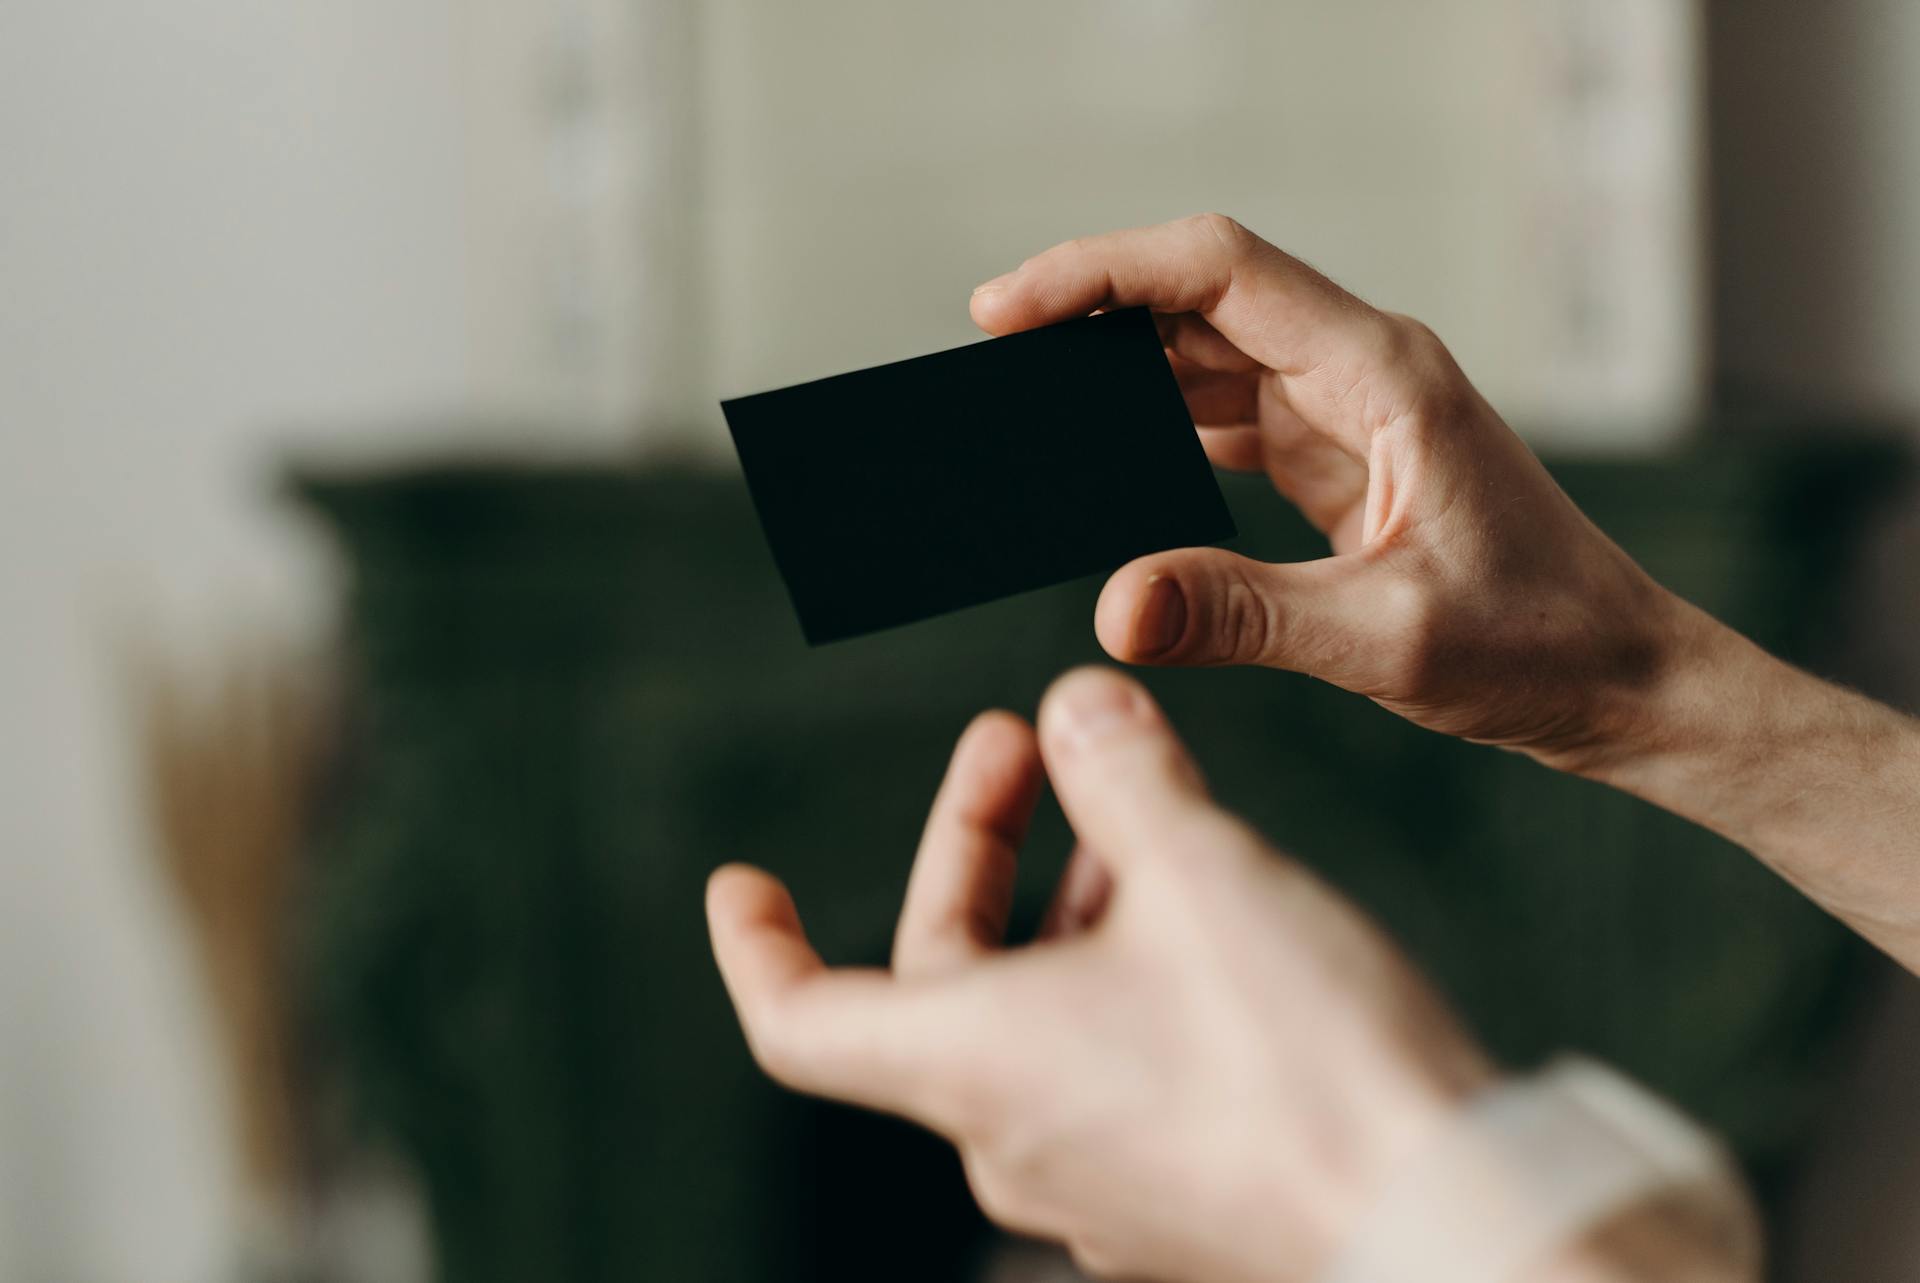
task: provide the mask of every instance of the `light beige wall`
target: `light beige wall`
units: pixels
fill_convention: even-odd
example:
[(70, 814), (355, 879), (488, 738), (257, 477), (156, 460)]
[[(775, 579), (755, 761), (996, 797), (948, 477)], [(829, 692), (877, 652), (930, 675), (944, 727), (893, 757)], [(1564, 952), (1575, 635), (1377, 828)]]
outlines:
[(117, 649), (165, 645), (184, 661), (254, 629), (323, 631), (331, 587), (316, 545), (279, 506), (271, 488), (285, 449), (390, 454), (468, 443), (459, 413), (548, 403), (552, 377), (524, 329), (537, 310), (538, 229), (492, 198), (500, 139), (473, 108), (476, 93), (527, 109), (525, 48), (498, 81), (481, 7), (452, 0), (301, 0), (297, 3), (14, 0), (0, 6), (0, 794), (0, 1278), (167, 1283), (229, 1278), (242, 1227), (218, 1065), (194, 968), (148, 842)]
[[(1580, 7), (1657, 23), (1679, 0), (988, 0), (953, 6), (877, 0), (560, 0), (11, 1), (0, 8), (0, 846), (0, 1276), (154, 1280), (215, 1278), (235, 1231), (221, 1127), (190, 970), (147, 857), (109, 645), (129, 623), (191, 649), (236, 618), (320, 627), (330, 584), (314, 547), (264, 494), (285, 448), (381, 456), (476, 445), (579, 449), (629, 442), (631, 411), (718, 442), (714, 397), (969, 340), (967, 289), (1059, 237), (1209, 208), (1226, 209), (1381, 302), (1429, 318), (1516, 418), (1564, 412), (1566, 377), (1536, 347), (1559, 323), (1544, 301), (1540, 220), (1564, 187), (1550, 132), (1525, 113), (1553, 38), (1541, 20)], [(1722, 365), (1739, 377), (1833, 401), (1920, 409), (1920, 7), (1903, 0), (1716, 0), (1738, 95), (1720, 211)], [(642, 69), (571, 129), (563, 165), (542, 99), (561, 16), (614, 34), (591, 54)], [(1677, 362), (1641, 385), (1685, 395), (1690, 305), (1676, 276), (1676, 304), (1648, 322)], [(556, 362), (551, 338), (572, 284), (612, 346)], [(658, 203), (637, 199), (635, 170), (590, 159), (609, 132), (668, 182)], [(470, 415), (539, 415), (543, 434), (490, 435), (451, 425)], [(551, 253), (556, 242), (585, 247), (586, 269)]]
[(1712, 7), (1715, 167), (1713, 227), (1716, 237), (1718, 361), (1731, 393), (1762, 404), (1792, 402), (1920, 419), (1920, 5), (1908, 0), (1716, 0)]
[[(1713, 0), (1710, 10), (1714, 184), (1716, 362), (1729, 399), (1764, 410), (1799, 409), (1834, 420), (1855, 413), (1920, 427), (1920, 7), (1909, 0)], [(1920, 982), (1905, 976), (1888, 980), (1855, 1064), (1835, 1081), (1827, 1140), (1800, 1194), (1799, 1229), (1780, 1262), (1782, 1278), (1857, 1283), (1920, 1276), (1920, 1101), (1915, 1068), (1920, 1052)], [(1881, 539), (1871, 586), (1854, 610), (1872, 692), (1910, 708), (1920, 705), (1920, 651), (1914, 632), (1920, 595), (1920, 514), (1908, 510)]]
[[(1230, 213), (1373, 300), (1434, 323), (1501, 406), (1541, 436), (1582, 430), (1638, 440), (1691, 410), (1700, 379), (1695, 232), (1692, 7), (1683, 0), (1543, 4), (1535, 0), (1344, 0), (1067, 0), (918, 5), (876, 0), (717, 0), (706, 7), (706, 219), (713, 388), (731, 394), (975, 339), (964, 308), (970, 286), (1063, 237), (1213, 209)], [(1600, 268), (1588, 282), (1633, 300), (1608, 334), (1570, 355), (1566, 301), (1591, 263), (1559, 238), (1587, 183), (1605, 180), (1612, 229), (1646, 248)], [(1639, 59), (1617, 99), (1641, 116), (1588, 132), (1557, 82), (1581, 33)], [(1586, 368), (1607, 342), (1625, 350), (1610, 374)]]

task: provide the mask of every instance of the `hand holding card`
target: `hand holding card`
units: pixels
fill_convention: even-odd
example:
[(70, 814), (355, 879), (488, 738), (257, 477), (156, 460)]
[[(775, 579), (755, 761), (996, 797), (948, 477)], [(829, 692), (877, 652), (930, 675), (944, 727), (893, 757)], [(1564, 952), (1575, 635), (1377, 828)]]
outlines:
[(757, 510), (810, 644), (838, 640), (1114, 568), (1144, 554), (1225, 540), (1236, 533), (1149, 314), (1142, 308), (1082, 318), (956, 349), (722, 403)]

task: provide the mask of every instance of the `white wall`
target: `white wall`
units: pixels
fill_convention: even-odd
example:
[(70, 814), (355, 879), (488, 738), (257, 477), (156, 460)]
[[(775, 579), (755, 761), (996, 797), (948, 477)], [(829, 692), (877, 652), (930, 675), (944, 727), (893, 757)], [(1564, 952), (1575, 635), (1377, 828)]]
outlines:
[(268, 488), (285, 450), (386, 454), (470, 442), (475, 434), (443, 427), (470, 413), (539, 412), (563, 445), (600, 445), (626, 430), (593, 362), (548, 343), (565, 283), (546, 253), (605, 206), (551, 199), (573, 175), (542, 172), (541, 43), (508, 37), (524, 6), (440, 0), (177, 0), (13, 0), (0, 7), (0, 725), (0, 1279), (198, 1282), (222, 1278), (237, 1235), (230, 1137), (196, 975), (145, 836), (114, 649), (125, 642), (199, 653), (253, 630), (321, 630), (330, 586), (317, 546), (275, 506)]
[(708, 256), (715, 387), (734, 394), (975, 339), (965, 308), (969, 288), (1061, 238), (1213, 209), (1230, 213), (1374, 301), (1433, 323), (1493, 399), (1534, 436), (1641, 444), (1693, 410), (1700, 385), (1694, 6), (1687, 0), (1342, 0), (987, 0), (935, 7), (880, 0), (713, 0), (707, 7)]

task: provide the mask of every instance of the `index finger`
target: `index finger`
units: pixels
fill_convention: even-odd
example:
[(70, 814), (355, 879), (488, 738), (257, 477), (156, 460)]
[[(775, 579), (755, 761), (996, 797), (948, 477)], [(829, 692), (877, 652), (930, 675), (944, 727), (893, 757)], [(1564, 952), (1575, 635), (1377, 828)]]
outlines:
[(1283, 375), (1301, 375), (1328, 365), (1360, 343), (1368, 353), (1378, 351), (1386, 333), (1382, 315), (1302, 262), (1272, 246), (1222, 214), (1203, 214), (1169, 223), (1081, 238), (1058, 245), (977, 289), (970, 305), (974, 322), (991, 334), (1002, 335), (1089, 314), (1096, 309), (1144, 306), (1163, 313), (1198, 313), (1242, 352)]
[(914, 977), (947, 971), (1002, 947), (1014, 895), (1018, 855), (1045, 779), (1033, 729), (1012, 714), (992, 712), (978, 717), (961, 738), (932, 807), (921, 845), (913, 866), (895, 938), (893, 969), (897, 976)]
[(790, 895), (776, 879), (757, 869), (734, 864), (718, 870), (708, 882), (707, 909), (715, 958), (755, 1058), (771, 1077), (797, 1090), (895, 1113), (950, 1133), (968, 1084), (958, 1080), (972, 1036), (968, 1012), (959, 1011), (948, 990), (930, 986), (908, 988), (879, 969), (828, 968), (806, 938)]

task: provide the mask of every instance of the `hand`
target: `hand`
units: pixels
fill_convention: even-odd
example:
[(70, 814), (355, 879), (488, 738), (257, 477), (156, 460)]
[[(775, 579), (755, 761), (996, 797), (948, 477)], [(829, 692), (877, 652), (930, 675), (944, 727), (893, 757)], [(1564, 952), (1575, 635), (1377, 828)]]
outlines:
[[(1284, 1280), (1310, 1277), (1384, 1179), (1491, 1074), (1485, 1058), (1395, 948), (1344, 900), (1211, 801), (1193, 763), (1144, 689), (1115, 673), (1088, 669), (1066, 676), (1046, 696), (1036, 732), (1008, 713), (985, 714), (963, 735), (928, 821), (898, 927), (891, 971), (828, 969), (809, 946), (785, 888), (764, 873), (734, 865), (714, 874), (707, 901), (716, 956), (756, 1057), (772, 1075), (795, 1088), (899, 1113), (929, 1125), (956, 1143), (981, 1206), (1007, 1227), (1064, 1242), (1091, 1270), (1167, 1280)], [(1044, 940), (1023, 949), (1003, 946), (1017, 853), (1045, 772), (1080, 840)]]
[(1143, 305), (1156, 311), (1164, 341), (1209, 455), (1221, 467), (1262, 471), (1330, 540), (1334, 556), (1305, 564), (1268, 565), (1216, 549), (1189, 549), (1142, 558), (1116, 572), (1099, 600), (1095, 629), (1104, 648), (1122, 662), (1189, 665), (1258, 664), (1308, 673), (1362, 694), (1431, 729), (1529, 751), (1561, 767), (1587, 767), (1633, 733), (1644, 694), (1661, 680), (1683, 638), (1711, 623), (1662, 589), (1580, 513), (1462, 373), (1438, 338), (1415, 321), (1376, 310), (1227, 218), (1208, 214), (1166, 225), (1077, 240), (1053, 248), (975, 291), (971, 313), (984, 330), (1001, 335), (1106, 308)]
[(1617, 786), (1729, 836), (1910, 968), (1920, 972), (1920, 852), (1911, 838), (1920, 772), (1920, 723), (1792, 669), (1660, 587), (1576, 509), (1423, 325), (1370, 307), (1227, 218), (1208, 214), (1167, 225), (1066, 242), (977, 290), (972, 316), (989, 333), (1003, 334), (1114, 306), (1152, 307), (1207, 451), (1219, 466), (1260, 470), (1329, 537), (1334, 556), (1305, 564), (1267, 565), (1215, 549), (1184, 549), (1137, 560), (1114, 574), (1096, 607), (1096, 633), (1114, 658), (1141, 664), (1264, 664), (1323, 677), (1437, 731), (1523, 750), (1545, 763)]

